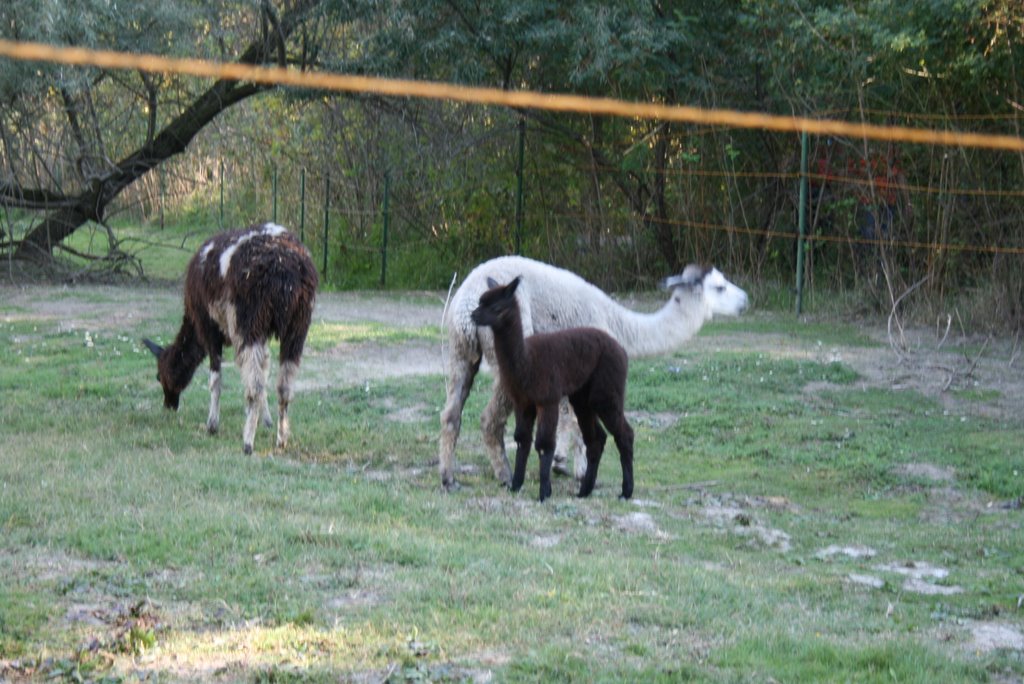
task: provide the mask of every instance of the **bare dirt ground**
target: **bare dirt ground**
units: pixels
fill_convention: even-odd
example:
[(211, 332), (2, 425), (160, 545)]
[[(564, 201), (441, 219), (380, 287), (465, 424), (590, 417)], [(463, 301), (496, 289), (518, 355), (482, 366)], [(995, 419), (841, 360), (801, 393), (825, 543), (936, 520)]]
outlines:
[[(890, 343), (885, 320), (861, 321), (861, 331), (879, 343), (879, 347), (834, 346), (795, 335), (724, 331), (711, 322), (685, 349), (694, 353), (726, 351), (760, 353), (770, 356), (844, 363), (861, 375), (860, 386), (917, 391), (940, 402), (950, 412), (1024, 422), (1024, 341), (1019, 337), (999, 337), (951, 332), (943, 339), (942, 330), (908, 328), (898, 348)], [(98, 286), (79, 289), (55, 286), (0, 287), (4, 302), (43, 322), (55, 322), (61, 331), (106, 329), (111, 332), (133, 328), (168, 312), (181, 312), (180, 294), (176, 289), (126, 288)], [(374, 343), (342, 344), (321, 354), (311, 353), (305, 358), (301, 382), (316, 385), (331, 383), (349, 386), (394, 376), (444, 373), (441, 337), (434, 341), (419, 339), (385, 347)], [(394, 327), (415, 329), (440, 325), (446, 294), (425, 291), (400, 298), (372, 293), (320, 293), (313, 319), (329, 323), (379, 323)], [(656, 299), (625, 299), (623, 304), (641, 310), (654, 311), (661, 303)], [(151, 334), (172, 337), (175, 331), (155, 322)], [(755, 311), (748, 316), (777, 318), (783, 314), (765, 314)], [(798, 333), (801, 322), (793, 318), (793, 330)], [(806, 391), (822, 389), (811, 384)]]
[[(861, 376), (861, 387), (880, 387), (896, 391), (913, 390), (940, 401), (948, 411), (1024, 422), (1024, 340), (949, 333), (944, 341), (936, 331), (922, 328), (905, 329), (899, 347), (891, 345), (885, 320), (862, 323), (862, 331), (878, 342), (879, 347), (831, 346), (796, 335), (722, 332), (712, 323), (685, 347), (690, 352), (736, 351), (847, 364)], [(374, 321), (391, 325), (414, 327), (440, 324), (444, 301), (443, 294), (420, 296), (416, 301), (396, 302), (392, 298), (361, 294), (325, 294), (318, 303), (317, 319), (338, 322)], [(399, 355), (391, 347), (385, 352), (371, 345), (351, 345), (330, 351), (331, 363), (341, 363), (351, 385), (370, 379), (398, 375), (439, 373), (443, 367), (440, 339), (434, 344), (412, 342), (402, 345)], [(626, 305), (650, 312), (658, 307), (658, 300), (626, 301)], [(962, 397), (963, 389), (985, 394), (984, 402)], [(793, 318), (795, 333), (802, 323)], [(754, 312), (751, 316), (779, 316)], [(808, 391), (824, 388), (809, 386)]]

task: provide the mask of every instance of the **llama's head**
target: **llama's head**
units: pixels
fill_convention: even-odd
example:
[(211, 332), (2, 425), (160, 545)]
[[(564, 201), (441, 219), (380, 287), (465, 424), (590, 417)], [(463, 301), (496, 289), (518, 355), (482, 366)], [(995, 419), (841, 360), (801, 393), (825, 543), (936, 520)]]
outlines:
[(706, 319), (710, 320), (715, 315), (736, 316), (749, 307), (749, 299), (746, 292), (726, 279), (716, 267), (689, 264), (681, 274), (667, 278), (664, 282), (665, 287), (674, 291), (674, 296), (687, 291), (700, 297), (703, 303)]
[(481, 295), (478, 306), (471, 314), (472, 321), (478, 326), (493, 326), (509, 319), (517, 310), (517, 304), (515, 294), (522, 277), (517, 276), (514, 280), (505, 286), (500, 285), (492, 278), (488, 277), (487, 282), (489, 289)]
[(143, 344), (157, 357), (157, 378), (161, 385), (164, 393), (164, 402), (165, 408), (177, 411), (181, 393), (188, 384), (188, 379), (181, 385), (180, 380), (172, 367), (171, 355), (166, 353), (165, 348), (144, 337)]

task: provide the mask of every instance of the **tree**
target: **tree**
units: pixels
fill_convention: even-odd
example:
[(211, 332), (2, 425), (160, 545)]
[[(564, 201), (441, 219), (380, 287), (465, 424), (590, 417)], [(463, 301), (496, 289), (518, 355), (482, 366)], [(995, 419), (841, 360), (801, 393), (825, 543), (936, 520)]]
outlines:
[[(103, 224), (108, 206), (127, 186), (164, 161), (184, 151), (191, 140), (221, 112), (268, 88), (262, 85), (223, 80), (201, 89), (193, 79), (164, 75), (6, 63), (0, 75), (0, 147), (3, 153), (0, 186), (0, 205), (44, 214), (23, 238), (14, 257), (39, 260), (52, 256), (54, 247), (90, 220)], [(7, 38), (167, 54), (205, 54), (246, 64), (309, 65), (316, 57), (324, 33), (318, 29), (322, 0), (264, 0), (253, 6), (185, 1), (149, 0), (115, 5), (99, 0), (65, 5), (26, 1), (5, 3), (0, 12), (0, 34)]]
[[(467, 0), (420, 0), (387, 4), (387, 14), (378, 17), (376, 31), (368, 35), (359, 54), (337, 64), (337, 68), (413, 78), (450, 81), (510, 89), (564, 92), (670, 103), (706, 101), (722, 41), (717, 37), (732, 24), (734, 11), (730, 3), (633, 0), (612, 2), (580, 0), (496, 0), (484, 3)], [(671, 269), (680, 266), (680, 252), (670, 220), (665, 171), (678, 149), (677, 130), (657, 122), (637, 122), (524, 111), (537, 135), (560, 142), (563, 154), (570, 149), (579, 167), (592, 169), (591, 183), (611, 182), (652, 236), (663, 259)]]

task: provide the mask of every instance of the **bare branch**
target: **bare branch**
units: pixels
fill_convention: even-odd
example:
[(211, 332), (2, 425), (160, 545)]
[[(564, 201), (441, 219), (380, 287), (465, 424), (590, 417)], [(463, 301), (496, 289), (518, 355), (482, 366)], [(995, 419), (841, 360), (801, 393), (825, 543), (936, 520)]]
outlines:
[[(902, 357), (902, 353), (906, 351), (906, 341), (903, 334), (903, 327), (897, 314), (897, 310), (900, 304), (905, 298), (922, 285), (930, 278), (930, 275), (926, 275), (910, 287), (902, 294), (894, 300), (887, 324), (887, 334), (889, 343), (891, 347), (898, 355)], [(899, 340), (894, 340), (893, 329), (894, 321), (899, 330)]]

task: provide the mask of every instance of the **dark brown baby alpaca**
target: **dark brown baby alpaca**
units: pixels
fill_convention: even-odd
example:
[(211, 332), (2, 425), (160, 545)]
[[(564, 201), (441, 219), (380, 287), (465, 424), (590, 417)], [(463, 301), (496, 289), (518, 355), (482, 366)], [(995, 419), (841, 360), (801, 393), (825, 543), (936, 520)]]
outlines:
[(514, 403), (516, 422), (514, 435), (517, 447), (511, 490), (518, 491), (522, 485), (535, 422), (539, 423), (535, 445), (540, 457), (540, 501), (551, 495), (550, 473), (554, 451), (560, 399), (566, 395), (577, 417), (586, 448), (587, 468), (577, 496), (586, 497), (592, 492), (607, 436), (598, 419), (612, 435), (619, 451), (622, 470), (622, 499), (630, 499), (633, 489), (633, 432), (624, 415), (624, 406), (628, 361), (625, 351), (609, 334), (594, 328), (574, 328), (551, 333), (541, 333), (525, 338), (515, 293), (520, 281), (518, 277), (504, 287), (488, 278), (489, 290), (482, 295), (471, 317), (475, 325), (492, 327), (501, 383)]

